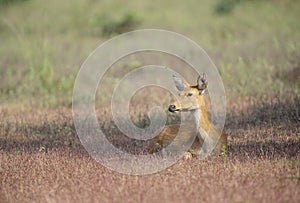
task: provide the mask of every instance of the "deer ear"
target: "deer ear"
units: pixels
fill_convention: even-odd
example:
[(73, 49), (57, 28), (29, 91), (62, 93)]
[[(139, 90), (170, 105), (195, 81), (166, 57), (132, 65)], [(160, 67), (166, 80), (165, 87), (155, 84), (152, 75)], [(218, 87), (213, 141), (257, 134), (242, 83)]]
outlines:
[(205, 89), (201, 90), (199, 90), (199, 95), (203, 95), (205, 93)]
[(201, 95), (204, 94), (204, 93), (206, 89), (208, 84), (207, 79), (207, 77), (205, 73), (202, 74), (204, 75), (200, 75), (197, 80), (197, 87), (199, 91), (200, 96)]
[(177, 89), (180, 91), (182, 91), (189, 85), (184, 81), (181, 80), (183, 79), (176, 77), (178, 76), (173, 75), (173, 80)]

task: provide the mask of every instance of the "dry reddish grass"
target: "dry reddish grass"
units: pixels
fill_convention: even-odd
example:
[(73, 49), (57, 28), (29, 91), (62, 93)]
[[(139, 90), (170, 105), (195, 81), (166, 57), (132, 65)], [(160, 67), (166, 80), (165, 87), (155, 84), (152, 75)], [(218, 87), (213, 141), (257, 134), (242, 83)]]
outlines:
[(168, 202), (300, 202), (300, 126), (299, 122), (287, 119), (273, 123), (267, 119), (262, 119), (258, 126), (249, 118), (237, 119), (236, 115), (228, 116), (227, 129), (230, 144), (226, 161), (220, 156), (214, 155), (201, 162), (195, 158), (191, 160), (182, 160), (171, 167), (159, 173), (145, 176), (129, 176), (110, 171), (95, 161), (85, 152), (77, 138), (73, 127), (70, 109), (61, 109), (42, 111), (13, 111), (2, 109), (0, 123), (0, 202), (153, 202), (157, 201)]
[(256, 158), (250, 158), (243, 161), (230, 159), (226, 165), (217, 156), (201, 162), (195, 159), (188, 161), (181, 161), (163, 172), (157, 174), (145, 176), (129, 176), (111, 172), (90, 158), (87, 154), (60, 150), (46, 153), (13, 153), (9, 154), (1, 153), (3, 163), (1, 167), (1, 202), (30, 202), (34, 201), (41, 202), (122, 202), (151, 202), (155, 201), (172, 202), (275, 202), (299, 202), (299, 180), (291, 178), (299, 174), (299, 166), (296, 161), (292, 161), (285, 158), (277, 158), (272, 160)]

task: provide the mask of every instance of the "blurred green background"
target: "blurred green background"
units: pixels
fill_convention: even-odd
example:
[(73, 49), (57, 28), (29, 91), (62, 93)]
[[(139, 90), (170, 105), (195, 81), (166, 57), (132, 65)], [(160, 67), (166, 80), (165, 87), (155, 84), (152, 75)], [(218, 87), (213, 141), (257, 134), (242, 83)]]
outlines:
[[(111, 37), (121, 33), (137, 29), (150, 28), (165, 29), (183, 34), (195, 41), (205, 49), (218, 68), (222, 77), (230, 103), (244, 100), (250, 97), (260, 98), (269, 95), (278, 95), (283, 98), (287, 93), (297, 95), (300, 84), (300, 1), (282, 0), (191, 0), (184, 1), (174, 0), (157, 1), (135, 0), (130, 1), (92, 0), (66, 0), (62, 1), (54, 0), (50, 1), (36, 0), (0, 0), (0, 96), (1, 106), (25, 107), (24, 106), (46, 107), (71, 106), (73, 82), (81, 65), (90, 53), (99, 45)], [(136, 66), (137, 62), (133, 61), (131, 66)], [(109, 80), (114, 82), (113, 77)]]

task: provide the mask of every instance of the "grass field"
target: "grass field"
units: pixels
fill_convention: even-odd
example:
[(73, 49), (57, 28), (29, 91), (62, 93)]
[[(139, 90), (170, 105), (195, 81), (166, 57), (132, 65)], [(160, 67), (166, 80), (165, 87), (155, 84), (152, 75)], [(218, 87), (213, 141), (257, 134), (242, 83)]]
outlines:
[[(281, 0), (267, 1), (226, 0), (204, 1), (189, 0), (183, 3), (179, 1), (143, 1), (135, 0), (124, 3), (107, 0), (100, 1), (92, 0), (68, 0), (62, 1), (18, 0), (12, 1), (0, 0), (0, 164), (0, 202), (152, 202), (156, 201), (171, 202), (300, 202), (300, 98), (299, 94), (300, 78), (300, 1)], [(162, 172), (144, 176), (132, 176), (120, 174), (109, 170), (91, 158), (81, 144), (74, 126), (71, 107), (73, 86), (76, 75), (85, 59), (98, 45), (111, 37), (127, 31), (145, 28), (157, 28), (170, 30), (186, 35), (205, 49), (218, 68), (223, 80), (227, 97), (227, 116), (225, 128), (229, 136), (229, 144), (226, 156), (213, 155), (202, 161), (195, 158), (191, 160), (182, 160)], [(123, 75), (141, 65), (149, 63), (136, 55), (113, 69), (105, 75), (104, 82), (111, 85), (111, 89), (99, 90), (96, 100), (97, 115), (102, 128), (116, 144), (132, 148), (132, 143), (119, 139), (122, 135), (115, 127), (108, 109), (111, 91)], [(163, 95), (150, 88), (151, 95), (141, 92), (132, 99), (132, 109), (135, 122), (141, 127), (147, 126), (149, 121), (144, 112), (154, 104), (160, 104), (165, 108), (168, 101)], [(177, 119), (174, 115), (168, 114), (170, 122)], [(157, 59), (156, 64), (165, 63)]]

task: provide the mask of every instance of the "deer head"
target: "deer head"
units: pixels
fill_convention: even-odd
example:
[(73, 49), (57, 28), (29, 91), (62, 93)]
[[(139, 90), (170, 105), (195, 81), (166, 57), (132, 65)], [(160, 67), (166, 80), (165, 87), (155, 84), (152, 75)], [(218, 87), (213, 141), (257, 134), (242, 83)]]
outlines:
[(200, 106), (204, 104), (203, 95), (206, 89), (208, 84), (205, 72), (204, 74), (199, 76), (197, 80), (197, 85), (192, 86), (185, 81), (180, 78), (176, 77), (178, 76), (173, 75), (173, 79), (176, 87), (180, 92), (179, 95), (178, 100), (170, 104), (169, 109), (167, 109), (171, 112), (184, 111), (192, 111), (197, 110), (201, 107)]

